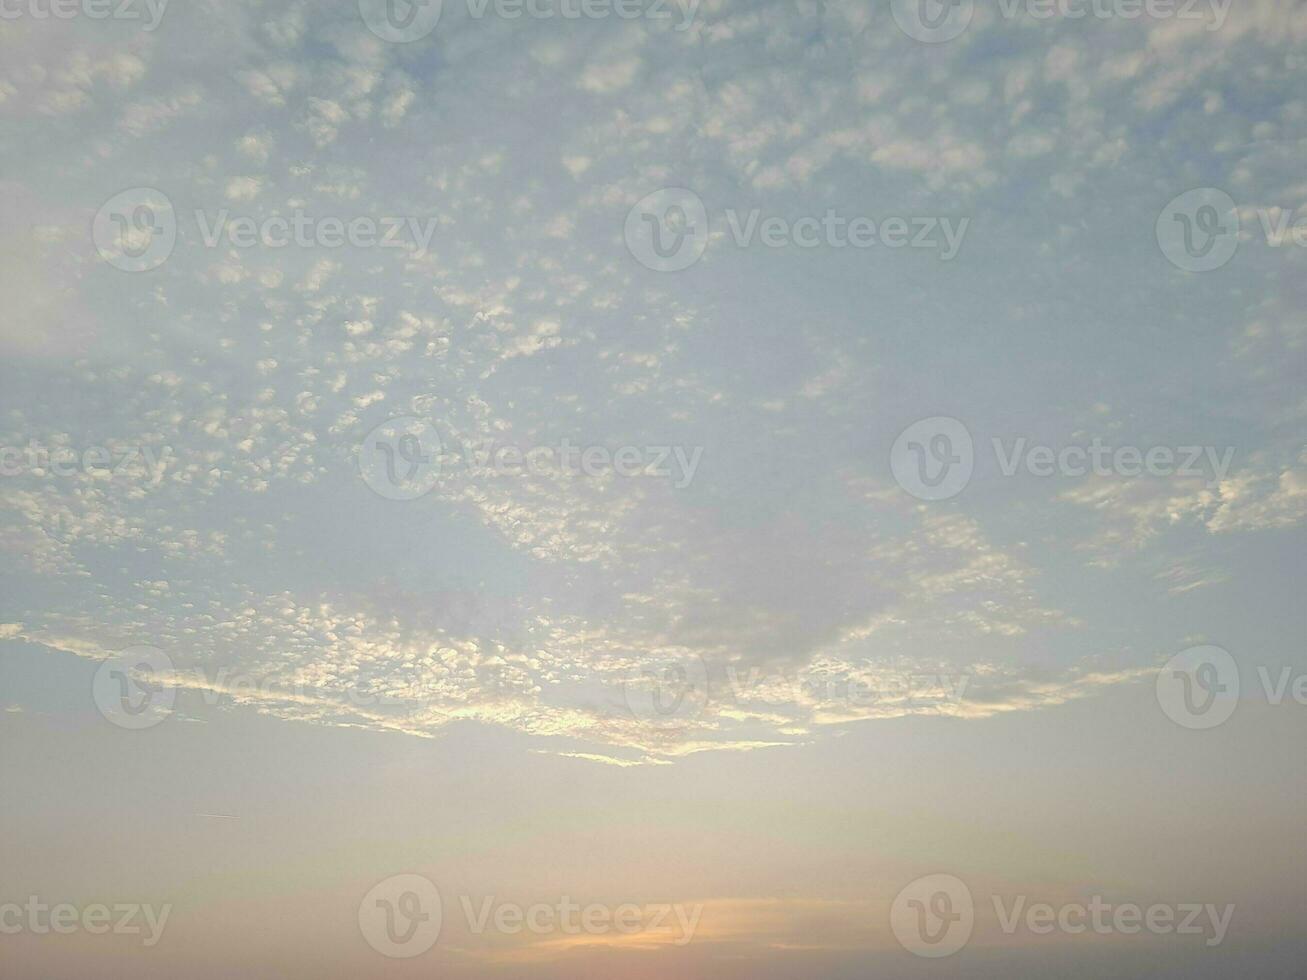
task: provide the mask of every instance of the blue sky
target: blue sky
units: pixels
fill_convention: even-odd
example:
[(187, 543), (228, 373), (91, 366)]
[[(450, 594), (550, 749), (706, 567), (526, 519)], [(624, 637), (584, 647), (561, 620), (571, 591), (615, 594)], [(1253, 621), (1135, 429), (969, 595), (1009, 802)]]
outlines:
[[(0, 26), (0, 289), (3, 593), (0, 621), (0, 762), (26, 804), (2, 817), (7, 839), (25, 842), (20, 879), (45, 892), (119, 888), (109, 867), (78, 874), (50, 854), (49, 823), (143, 805), (89, 777), (96, 755), (131, 759), (129, 785), (175, 784), (186, 811), (261, 820), (269, 841), (292, 842), (305, 814), (278, 787), (369, 810), (429, 780), (469, 784), (461, 834), (486, 845), (470, 818), (505, 806), (485, 768), (539, 792), (514, 804), (545, 829), (498, 831), (521, 850), (524, 886), (703, 900), (723, 925), (689, 950), (699, 976), (733, 976), (713, 950), (835, 978), (867, 948), (900, 957), (880, 908), (913, 876), (939, 870), (1074, 891), (1106, 866), (1124, 892), (1242, 902), (1255, 938), (1277, 933), (1276, 902), (1302, 869), (1248, 845), (1245, 882), (1205, 857), (1206, 877), (1185, 875), (1186, 849), (1209, 835), (1287, 827), (1302, 772), (1275, 769), (1304, 705), (1269, 702), (1259, 675), (1306, 671), (1299, 575), (1307, 514), (1304, 271), (1307, 7), (1264, 0), (1151, 16), (1040, 16), (984, 1), (956, 7), (957, 36), (924, 42), (900, 26), (913, 5), (711, 2), (631, 17), (513, 17), (446, 0), (431, 31), (407, 43), (383, 40), (353, 3), (180, 3), (149, 20), (42, 19), (25, 0)], [(750, 837), (717, 873), (667, 879), (649, 859), (551, 884), (549, 854), (584, 851), (548, 831), (569, 796), (612, 799), (608, 820), (643, 825), (663, 800), (671, 839), (726, 840), (709, 811), (676, 803), (721, 786), (723, 819), (748, 821), (764, 773), (829, 773), (841, 759), (853, 786), (813, 780), (810, 813), (777, 805), (772, 848)], [(1025, 759), (1030, 737), (1061, 751), (1114, 807), (1141, 808), (1078, 853), (1072, 828), (1046, 839), (1047, 865), (970, 864), (1024, 808), (1069, 809), (1040, 785), (1009, 785), (967, 820), (945, 819), (925, 769), (893, 774), (885, 742), (917, 762), (983, 745), (985, 772), (1052, 764)], [(428, 847), (416, 808), (396, 803), (393, 825), (368, 815), (369, 845), (350, 844), (348, 823), (311, 830), (338, 876), (254, 848), (238, 923), (271, 915), (254, 896), (301, 888), (318, 910), (358, 902), (371, 876), (417, 870), (472, 891), (515, 886), (498, 859), (458, 869)], [(1153, 688), (1170, 657), (1206, 643), (1229, 650), (1243, 685), (1239, 715), (1213, 732), (1175, 726)], [(125, 732), (91, 698), (101, 664), (152, 647), (171, 710), (148, 730)], [(1149, 798), (1165, 750), (1180, 790), (1197, 795), (1218, 774), (1265, 806), (1254, 818), (1217, 809), (1162, 845), (1170, 820)], [(261, 758), (244, 778), (204, 775), (232, 762), (231, 742), (282, 746), (288, 774)], [(870, 868), (865, 892), (819, 869), (833, 859), (815, 826)], [(666, 717), (640, 692), (670, 669), (698, 682)], [(219, 949), (218, 932), (181, 932), (138, 968), (163, 970), (187, 949)], [(831, 215), (875, 229), (865, 244), (790, 233)], [(660, 221), (692, 261), (668, 272), (638, 238)], [(966, 456), (968, 472), (929, 500), (910, 476)], [(890, 845), (918, 814), (947, 845)], [(161, 871), (138, 884), (168, 899), (189, 893), (184, 877)], [(1163, 856), (1143, 875), (1121, 859), (1144, 839)], [(888, 814), (874, 845), (852, 829), (877, 804)], [(293, 944), (314, 947), (325, 915), (296, 924)], [(350, 786), (350, 766), (409, 774)], [(498, 961), (467, 943), (467, 976)], [(507, 447), (540, 464), (476, 462)], [(739, 234), (751, 214), (780, 237)], [(332, 244), (353, 221), (376, 236)], [(174, 825), (163, 838), (180, 850), (192, 832)], [(578, 824), (619, 847), (593, 814)], [(1074, 464), (1104, 446), (1102, 472)], [(224, 850), (207, 826), (195, 847)]]

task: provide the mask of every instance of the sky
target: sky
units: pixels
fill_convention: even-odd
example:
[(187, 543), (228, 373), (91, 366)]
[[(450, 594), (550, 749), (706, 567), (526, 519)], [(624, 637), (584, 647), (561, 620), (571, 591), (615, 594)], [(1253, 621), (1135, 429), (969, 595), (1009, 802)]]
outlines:
[(1285, 0), (877, 0), (843, 3), (728, 0), (268, 0), (0, 0), (0, 884), (0, 952), (6, 977), (809, 977), (1281, 977), (1302, 960), (1307, 652), (1302, 577), (1307, 518), (1307, 4)]

